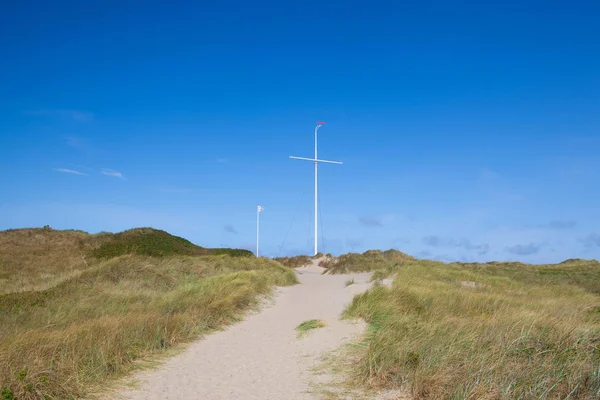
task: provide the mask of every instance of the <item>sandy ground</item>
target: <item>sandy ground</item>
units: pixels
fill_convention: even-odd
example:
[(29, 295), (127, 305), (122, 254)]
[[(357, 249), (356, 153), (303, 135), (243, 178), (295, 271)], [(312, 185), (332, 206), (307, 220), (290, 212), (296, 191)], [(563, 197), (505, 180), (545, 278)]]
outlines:
[[(241, 322), (192, 344), (182, 353), (168, 360), (156, 370), (140, 372), (133, 378), (139, 383), (134, 389), (125, 389), (110, 397), (134, 400), (148, 399), (157, 400), (222, 400), (258, 400), (317, 399), (321, 397), (311, 387), (311, 383), (321, 383), (328, 380), (328, 376), (316, 376), (312, 368), (320, 364), (323, 356), (345, 344), (355, 340), (364, 330), (364, 324), (341, 321), (340, 316), (346, 304), (351, 301), (354, 295), (370, 287), (370, 274), (321, 275), (322, 269), (313, 262), (312, 266), (296, 269), (301, 284), (284, 288), (278, 288), (273, 303), (264, 307), (261, 312), (251, 315)], [(310, 319), (320, 319), (326, 321), (327, 327), (314, 330), (302, 338), (297, 338), (296, 325)], [(355, 284), (346, 287), (345, 282), (354, 278)]]

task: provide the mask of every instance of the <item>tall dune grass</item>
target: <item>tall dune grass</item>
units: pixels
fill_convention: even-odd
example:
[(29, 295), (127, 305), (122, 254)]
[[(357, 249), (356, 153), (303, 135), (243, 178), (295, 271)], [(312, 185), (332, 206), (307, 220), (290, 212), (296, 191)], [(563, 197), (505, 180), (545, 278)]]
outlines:
[(355, 298), (346, 311), (346, 317), (362, 317), (371, 325), (356, 367), (356, 378), (372, 388), (409, 388), (415, 399), (600, 399), (600, 264), (593, 262), (577, 262), (548, 266), (504, 265), (500, 263), (484, 264), (447, 264), (417, 261), (388, 269), (386, 274), (395, 273), (393, 285), (390, 289), (379, 285)]
[(107, 259), (128, 254), (134, 254), (145, 256), (165, 257), (179, 255), (197, 256), (202, 255), (227, 255), (245, 257), (255, 257), (249, 250), (223, 248), (213, 249), (198, 246), (183, 238), (172, 235), (164, 231), (151, 228), (137, 228), (114, 234), (110, 233), (89, 234), (78, 230), (57, 230), (47, 227), (44, 228), (19, 229), (0, 231), (0, 294), (5, 293), (48, 289), (64, 281), (78, 276), (84, 271)]
[(318, 264), (325, 269), (322, 274), (341, 274), (367, 272), (392, 268), (406, 262), (415, 260), (413, 257), (394, 249), (384, 251), (376, 250), (369, 250), (363, 253), (349, 253), (336, 257), (327, 257)]
[(216, 256), (190, 257), (183, 256), (158, 258), (128, 255), (103, 262), (84, 271), (79, 275), (45, 291), (14, 293), (0, 295), (0, 390), (19, 399), (68, 399), (82, 396), (102, 383), (132, 370), (136, 361), (149, 356), (159, 355), (176, 344), (183, 343), (243, 318), (244, 311), (257, 306), (261, 295), (269, 295), (274, 285), (290, 285), (297, 282), (293, 271), (271, 260), (246, 257)]

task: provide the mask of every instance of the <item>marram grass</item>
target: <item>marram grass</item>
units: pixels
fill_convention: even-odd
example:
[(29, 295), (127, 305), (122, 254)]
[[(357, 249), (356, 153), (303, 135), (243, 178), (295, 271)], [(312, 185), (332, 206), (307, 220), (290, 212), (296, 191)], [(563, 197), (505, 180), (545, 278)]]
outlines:
[(2, 400), (14, 397), (20, 400), (39, 399), (66, 399), (79, 398), (108, 380), (118, 377), (132, 370), (137, 360), (162, 354), (174, 345), (191, 341), (203, 334), (218, 329), (241, 319), (245, 311), (257, 306), (261, 296), (270, 294), (274, 285), (290, 285), (296, 283), (295, 272), (271, 260), (246, 257), (214, 256), (192, 257), (148, 257), (128, 255), (106, 261), (87, 269), (77, 276), (42, 292), (25, 292), (0, 295), (0, 391)]
[(593, 262), (577, 262), (554, 266), (539, 266), (489, 264), (448, 264), (414, 261), (389, 270), (379, 275), (396, 274), (392, 289), (377, 285), (367, 292), (356, 296), (345, 312), (346, 317), (362, 317), (370, 324), (353, 378), (371, 388), (407, 388), (416, 399), (600, 399), (600, 287), (589, 283), (599, 280), (600, 264)]

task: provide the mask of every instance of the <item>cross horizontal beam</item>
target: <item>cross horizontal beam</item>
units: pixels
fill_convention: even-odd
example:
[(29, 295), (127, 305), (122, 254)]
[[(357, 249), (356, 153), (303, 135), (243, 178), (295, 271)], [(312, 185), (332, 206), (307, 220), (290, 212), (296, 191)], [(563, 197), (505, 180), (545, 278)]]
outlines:
[(341, 162), (327, 160), (324, 160), (312, 158), (308, 158), (292, 156), (288, 156), (292, 159), (304, 160), (309, 161), (325, 163), (338, 164), (344, 164)]

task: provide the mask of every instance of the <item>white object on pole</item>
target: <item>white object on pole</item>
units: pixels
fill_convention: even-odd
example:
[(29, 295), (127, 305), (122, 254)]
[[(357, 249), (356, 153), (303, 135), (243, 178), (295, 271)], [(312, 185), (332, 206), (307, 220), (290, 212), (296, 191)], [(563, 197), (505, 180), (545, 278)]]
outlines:
[(259, 213), (265, 209), (260, 205), (258, 205), (257, 210), (257, 230), (256, 241), (257, 239), (256, 248), (256, 255), (258, 258), (259, 254)]
[(321, 126), (325, 124), (325, 122), (317, 122), (314, 132), (315, 150), (315, 155), (313, 159), (309, 158), (290, 156), (290, 158), (294, 159), (310, 161), (314, 162), (314, 172), (315, 176), (314, 189), (314, 222), (314, 256), (318, 253), (318, 163), (342, 164), (342, 162), (335, 161), (323, 160), (318, 159), (318, 143), (317, 139), (318, 131)]

